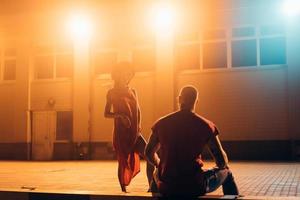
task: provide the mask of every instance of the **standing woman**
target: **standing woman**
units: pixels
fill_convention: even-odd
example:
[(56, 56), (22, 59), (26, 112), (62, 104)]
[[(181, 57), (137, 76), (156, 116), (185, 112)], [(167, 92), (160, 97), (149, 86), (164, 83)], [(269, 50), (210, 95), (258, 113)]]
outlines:
[[(111, 75), (114, 82), (113, 88), (108, 91), (107, 96), (104, 116), (107, 118), (114, 118), (113, 145), (117, 155), (118, 163), (118, 177), (121, 188), (123, 192), (127, 192), (126, 189), (132, 179), (140, 170), (140, 160), (139, 155), (145, 157), (144, 153), (146, 142), (140, 132), (141, 130), (141, 115), (137, 95), (135, 90), (129, 87), (129, 83), (135, 74), (132, 66), (129, 62), (121, 62), (114, 66)], [(147, 161), (147, 175), (149, 186), (152, 179), (154, 167)]]

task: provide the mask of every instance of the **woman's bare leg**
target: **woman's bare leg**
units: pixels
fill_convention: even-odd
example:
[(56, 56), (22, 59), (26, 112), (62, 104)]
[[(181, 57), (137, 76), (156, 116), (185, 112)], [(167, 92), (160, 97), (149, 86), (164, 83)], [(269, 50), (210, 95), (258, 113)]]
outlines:
[(118, 164), (118, 178), (119, 182), (122, 192), (126, 192), (125, 193), (127, 192), (126, 187), (126, 186), (121, 183), (123, 183), (122, 176), (123, 178), (122, 167), (121, 169), (119, 162)]

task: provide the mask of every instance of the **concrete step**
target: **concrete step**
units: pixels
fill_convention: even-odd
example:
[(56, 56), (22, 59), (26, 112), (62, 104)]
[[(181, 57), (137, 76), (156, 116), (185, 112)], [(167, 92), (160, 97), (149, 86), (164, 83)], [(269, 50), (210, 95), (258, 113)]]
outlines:
[(201, 200), (226, 199), (249, 200), (300, 200), (296, 197), (281, 197), (259, 196), (247, 196), (243, 197), (243, 196), (238, 197), (234, 195), (208, 195), (195, 198), (179, 197), (181, 198), (167, 198), (161, 197), (157, 195), (152, 196), (151, 194), (147, 193), (138, 193), (130, 194), (132, 193), (122, 194), (70, 194), (48, 193), (27, 192), (11, 191), (0, 191), (0, 199), (3, 200)]
[(177, 198), (171, 197), (173, 198), (167, 198), (161, 197), (157, 194), (153, 195), (150, 193), (137, 193), (115, 194), (70, 194), (48, 193), (26, 192), (12, 191), (0, 191), (0, 199), (3, 200), (190, 200), (221, 199), (239, 199), (235, 196), (231, 195), (219, 196), (221, 195), (208, 195), (196, 198), (191, 198), (183, 197)]

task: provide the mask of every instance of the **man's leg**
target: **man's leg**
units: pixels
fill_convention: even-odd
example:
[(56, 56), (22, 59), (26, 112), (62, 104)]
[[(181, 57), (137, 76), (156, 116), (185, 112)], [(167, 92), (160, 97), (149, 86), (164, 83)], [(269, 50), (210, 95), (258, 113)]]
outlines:
[(155, 193), (159, 193), (158, 188), (157, 184), (158, 185), (159, 178), (158, 177), (158, 169), (156, 168), (153, 173), (153, 178), (150, 185), (150, 192)]
[(232, 172), (228, 169), (221, 169), (213, 168), (215, 169), (211, 169), (204, 172), (205, 179), (206, 181), (206, 192), (209, 193), (214, 191), (219, 187), (222, 185), (224, 195), (237, 195), (239, 194), (238, 189), (233, 177)]
[(148, 162), (145, 156), (145, 152), (146, 142), (142, 135), (138, 137), (136, 144), (135, 149), (139, 154), (141, 156), (146, 160), (146, 171), (149, 185), (151, 188), (151, 183), (153, 179), (154, 166)]
[(223, 183), (222, 186), (224, 195), (239, 195), (239, 193), (238, 188), (233, 176), (232, 172), (228, 169), (227, 177)]

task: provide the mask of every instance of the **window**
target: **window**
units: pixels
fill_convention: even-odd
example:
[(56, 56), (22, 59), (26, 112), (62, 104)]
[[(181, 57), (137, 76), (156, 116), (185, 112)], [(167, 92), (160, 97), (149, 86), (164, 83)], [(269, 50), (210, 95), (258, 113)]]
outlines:
[(284, 25), (283, 25), (277, 24), (279, 25), (269, 25), (261, 26), (260, 29), (260, 35), (263, 36), (272, 35), (276, 35), (281, 34), (279, 35), (285, 34), (285, 29)]
[(199, 32), (179, 32), (176, 34), (175, 41), (175, 63), (176, 69), (181, 71), (184, 70), (200, 70), (200, 47)]
[(52, 46), (37, 46), (35, 50), (34, 67), (35, 65), (35, 78), (38, 79), (49, 79), (68, 78), (72, 78), (73, 76), (73, 64), (74, 66), (73, 59), (74, 61), (72, 46), (70, 45), (58, 45), (54, 47)]
[(226, 30), (224, 29), (209, 29), (211, 30), (207, 30), (203, 31), (202, 36), (203, 41), (202, 44), (202, 68), (205, 69), (215, 69), (226, 68), (227, 66), (227, 53), (226, 34)]
[(255, 28), (253, 27), (240, 27), (238, 28), (233, 28), (232, 31), (232, 36), (235, 37), (248, 37), (255, 36)]
[(179, 45), (177, 46), (175, 51), (176, 61), (176, 65), (177, 69), (182, 70), (196, 69), (200, 69), (200, 44), (196, 43), (197, 44), (193, 44)]
[(286, 64), (286, 53), (285, 34), (285, 30), (284, 26), (280, 25), (266, 25), (255, 28), (256, 27), (250, 27), (232, 28), (232, 39), (231, 43), (232, 55), (232, 67), (256, 66), (261, 65), (279, 65)]
[(175, 42), (177, 43), (188, 42), (195, 41), (199, 41), (199, 32), (178, 32), (175, 36)]
[(15, 80), (16, 78), (16, 50), (14, 49), (7, 49), (5, 52), (4, 67), (3, 80)]
[(94, 42), (97, 44), (93, 47), (93, 68), (94, 73), (98, 75), (105, 74), (110, 74), (114, 65), (117, 63), (118, 59), (118, 51), (117, 46), (116, 39), (110, 38), (106, 38), (106, 39)]
[(3, 52), (3, 53), (2, 57), (0, 52), (0, 68), (2, 72), (2, 77), (1, 77), (3, 81), (9, 81), (16, 80), (16, 67), (17, 63), (16, 58), (16, 49), (14, 48), (5, 48)]
[(12, 59), (13, 60), (5, 60), (4, 63), (4, 71), (3, 80), (15, 80), (16, 78), (16, 60)]
[(111, 73), (112, 69), (112, 68), (117, 62), (117, 52), (115, 51), (109, 51), (105, 52), (97, 52), (95, 56), (95, 72), (96, 74), (100, 74)]
[(16, 49), (14, 48), (8, 48), (6, 49), (5, 49), (4, 53), (5, 57), (16, 57)]
[(248, 26), (250, 27), (236, 27), (232, 28), (231, 50), (231, 61), (232, 61), (231, 65), (233, 68), (244, 67), (248, 67), (252, 66), (253, 67), (258, 65), (257, 56), (257, 42), (256, 31), (255, 27), (254, 27)]
[(226, 68), (227, 66), (227, 47), (226, 42), (210, 42), (208, 43), (203, 43), (203, 68), (206, 69), (222, 68)]
[(154, 71), (156, 66), (156, 60), (155, 41), (154, 36), (150, 34), (151, 35), (141, 36), (136, 36), (135, 40), (133, 41), (132, 54), (132, 59), (133, 66), (136, 72), (145, 72)]
[(35, 49), (35, 54), (38, 55), (52, 54), (54, 53), (53, 51), (53, 47), (51, 46), (36, 46)]
[(49, 79), (53, 78), (53, 65), (54, 61), (53, 56), (37, 56), (35, 60), (36, 78), (39, 79)]
[(132, 61), (134, 68), (136, 72), (150, 71), (154, 71), (155, 69), (156, 58), (155, 53), (155, 49), (153, 48), (141, 48), (139, 49), (137, 48), (133, 50), (132, 55)]
[(60, 55), (56, 55), (56, 77), (61, 78), (68, 77), (72, 77), (73, 75), (73, 55), (71, 54), (62, 54)]
[(203, 32), (203, 39), (206, 40), (224, 39), (226, 38), (226, 33), (224, 29), (213, 29), (211, 30), (207, 30)]
[(267, 65), (282, 64), (286, 64), (286, 49), (285, 38), (283, 37), (273, 37), (271, 38), (264, 38), (260, 39), (260, 51), (261, 65)]
[(266, 25), (257, 27), (253, 26), (233, 27), (230, 29), (219, 29), (203, 30), (201, 39), (196, 32), (192, 32), (183, 34), (177, 33), (175, 39), (175, 45), (174, 52), (176, 69), (180, 71), (187, 70), (193, 70), (198, 69), (202, 70), (232, 68), (255, 67), (270, 65), (279, 65), (286, 64), (286, 46), (285, 27), (282, 25), (279, 24), (275, 25)]
[(254, 39), (250, 39), (252, 40), (240, 40), (232, 41), (232, 67), (252, 66), (257, 66), (257, 53), (256, 40)]
[(132, 44), (134, 48), (149, 47), (154, 47), (155, 42), (155, 38), (153, 34), (147, 34), (143, 35), (136, 35), (132, 42)]
[(69, 140), (69, 142), (72, 138), (73, 130), (73, 112), (71, 111), (58, 111), (57, 114), (56, 131), (56, 140)]

